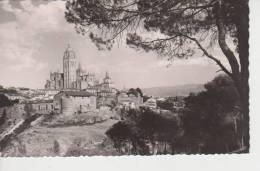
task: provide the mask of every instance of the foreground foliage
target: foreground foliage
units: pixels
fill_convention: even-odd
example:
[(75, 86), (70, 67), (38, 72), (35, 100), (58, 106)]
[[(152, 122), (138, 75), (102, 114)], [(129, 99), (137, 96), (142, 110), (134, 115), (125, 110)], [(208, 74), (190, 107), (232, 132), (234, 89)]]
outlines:
[(168, 117), (160, 115), (152, 110), (146, 109), (141, 110), (130, 110), (129, 115), (126, 119), (117, 123), (110, 129), (106, 133), (108, 137), (112, 139), (114, 143), (115, 148), (118, 149), (119, 153), (128, 154), (139, 154), (146, 155), (158, 153), (157, 150), (157, 143), (160, 142), (166, 149), (159, 151), (159, 153), (167, 153), (166, 147), (169, 141), (171, 141), (175, 138), (179, 131), (177, 118), (172, 116)]
[(239, 106), (238, 93), (232, 80), (225, 75), (220, 75), (204, 86), (206, 90), (197, 94), (192, 94), (185, 99), (185, 107), (180, 113), (176, 114), (171, 111), (165, 112), (159, 112), (148, 109), (134, 110), (130, 110), (122, 121), (118, 122), (110, 129), (106, 133), (110, 139), (114, 142), (114, 147), (122, 154), (140, 154), (144, 155), (161, 154), (177, 154), (181, 153), (192, 154), (202, 153), (204, 154), (242, 152), (245, 152), (245, 136), (243, 133), (243, 116)]

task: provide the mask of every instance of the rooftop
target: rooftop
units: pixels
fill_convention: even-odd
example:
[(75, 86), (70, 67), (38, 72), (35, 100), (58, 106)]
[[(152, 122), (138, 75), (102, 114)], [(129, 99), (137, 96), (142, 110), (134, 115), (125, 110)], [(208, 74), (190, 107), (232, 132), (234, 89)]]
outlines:
[(26, 104), (26, 103), (30, 104), (34, 104), (47, 103), (53, 103), (53, 100), (49, 99), (49, 100), (40, 99), (42, 100), (33, 100), (25, 102), (20, 102), (20, 104)]
[(69, 96), (80, 97), (86, 97), (93, 96), (95, 95), (86, 91), (61, 91), (63, 92), (59, 92)]

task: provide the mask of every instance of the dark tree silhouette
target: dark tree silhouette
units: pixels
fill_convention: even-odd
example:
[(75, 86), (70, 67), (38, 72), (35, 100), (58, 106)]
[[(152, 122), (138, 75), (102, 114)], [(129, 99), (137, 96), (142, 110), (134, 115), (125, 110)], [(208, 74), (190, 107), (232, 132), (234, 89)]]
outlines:
[(137, 93), (136, 89), (132, 88), (130, 88), (127, 93), (129, 96), (131, 94), (135, 96), (138, 96), (138, 91)]
[(133, 137), (131, 130), (129, 126), (129, 124), (120, 121), (120, 122), (117, 123), (113, 125), (113, 127), (109, 129), (106, 133), (112, 140), (114, 143), (115, 148), (119, 150), (117, 151), (120, 153), (122, 153), (122, 147), (123, 147), (129, 142), (130, 142)]
[(190, 96), (185, 99), (186, 103), (186, 110), (182, 118), (183, 126), (185, 133), (182, 139), (179, 143), (179, 145), (185, 144), (189, 144), (189, 150), (185, 149), (190, 153), (196, 153), (200, 152), (205, 153), (225, 153), (233, 151), (239, 149), (243, 149), (243, 135), (241, 135), (241, 130), (236, 132), (235, 126), (242, 127), (240, 122), (235, 123), (232, 121), (234, 117), (238, 117), (238, 121), (241, 121), (241, 116), (237, 115), (235, 108), (238, 103), (238, 94), (233, 82), (229, 77), (222, 75), (217, 77), (212, 81), (205, 85), (206, 91), (202, 92), (197, 95)]
[(137, 98), (138, 95), (142, 97), (143, 97), (143, 94), (141, 89), (139, 88), (134, 89), (136, 88), (130, 88), (127, 93), (129, 96), (131, 94), (136, 96)]
[(0, 107), (10, 106), (12, 103), (8, 98), (8, 96), (7, 98), (4, 94), (0, 94)]
[(7, 116), (6, 109), (4, 109), (2, 114), (0, 118), (0, 126), (4, 124), (6, 122), (7, 118)]
[(166, 100), (162, 101), (157, 101), (157, 106), (162, 109), (169, 110), (173, 110), (174, 108), (173, 109), (174, 101), (173, 102), (174, 98), (172, 97), (168, 97), (170, 98), (166, 98)]
[[(78, 32), (84, 34), (90, 31), (90, 37), (99, 49), (111, 49), (114, 42), (127, 35), (126, 43), (135, 48), (142, 49), (146, 51), (152, 50), (156, 52), (161, 56), (166, 56), (170, 61), (176, 58), (185, 58), (192, 57), (196, 52), (197, 56), (201, 53), (214, 62), (232, 79), (239, 93), (240, 102), (241, 109), (244, 115), (244, 133), (246, 137), (246, 145), (249, 150), (249, 87), (248, 83), (249, 71), (248, 67), (249, 63), (249, 47), (248, 43), (249, 33), (248, 29), (249, 23), (249, 15), (248, 0), (153, 0), (73, 0), (67, 2), (65, 15), (68, 22), (74, 23)], [(218, 56), (211, 54), (207, 47), (212, 46), (221, 49), (223, 56), (227, 59), (229, 66), (224, 65)], [(147, 37), (139, 34), (144, 31), (149, 32), (159, 32), (158, 37), (152, 36)], [(236, 50), (232, 50), (231, 43), (235, 46)], [(226, 41), (229, 37), (234, 43)]]
[(140, 87), (136, 88), (136, 90), (139, 94), (142, 98), (143, 97), (143, 93), (141, 89), (139, 88)]
[[(170, 144), (176, 137), (177, 133), (180, 129), (178, 123), (176, 119), (172, 117), (165, 117), (148, 109), (144, 110), (130, 110), (128, 115), (126, 119), (117, 123), (105, 133), (111, 138), (114, 143), (115, 148), (117, 148), (121, 154), (122, 153), (121, 149), (124, 147), (132, 146), (131, 153), (138, 154), (144, 154), (149, 155), (151, 154), (148, 149), (147, 142), (152, 143), (150, 144), (155, 145), (155, 142), (161, 142), (165, 144)], [(171, 153), (165, 149), (164, 153)]]

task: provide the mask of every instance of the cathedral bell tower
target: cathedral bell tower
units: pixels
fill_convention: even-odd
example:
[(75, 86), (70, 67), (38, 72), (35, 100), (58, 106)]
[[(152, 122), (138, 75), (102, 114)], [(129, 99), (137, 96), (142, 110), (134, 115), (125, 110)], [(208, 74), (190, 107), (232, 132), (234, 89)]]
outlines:
[(70, 89), (74, 88), (72, 83), (76, 81), (76, 57), (75, 53), (71, 48), (69, 44), (68, 46), (64, 53), (63, 60), (63, 64), (64, 82), (64, 89)]

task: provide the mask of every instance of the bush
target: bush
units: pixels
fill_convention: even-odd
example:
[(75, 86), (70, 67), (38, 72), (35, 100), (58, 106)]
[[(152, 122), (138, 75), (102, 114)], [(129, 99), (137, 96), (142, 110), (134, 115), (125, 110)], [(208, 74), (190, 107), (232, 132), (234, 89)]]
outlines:
[(136, 154), (149, 155), (155, 153), (153, 148), (152, 153), (149, 149), (149, 144), (155, 145), (157, 141), (165, 145), (173, 141), (177, 134), (179, 130), (178, 125), (178, 121), (173, 117), (165, 117), (149, 109), (143, 110), (130, 110), (127, 115), (125, 120), (119, 122), (113, 125), (106, 133), (109, 138), (113, 141), (115, 147), (119, 153), (124, 154)]

